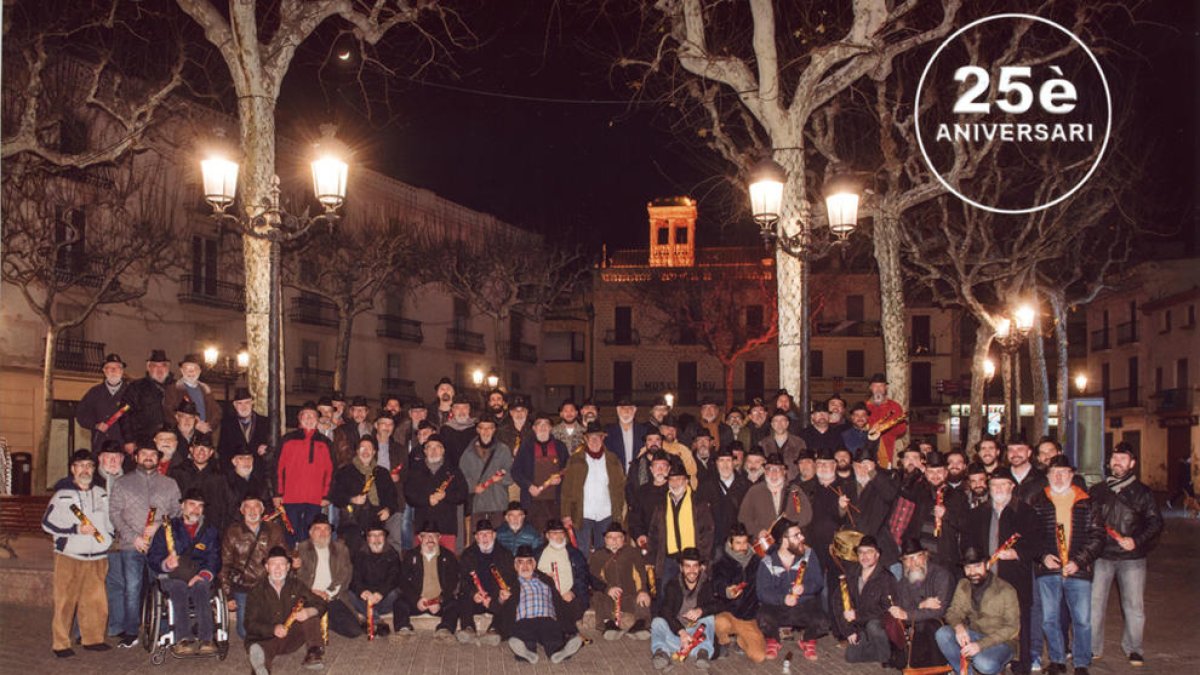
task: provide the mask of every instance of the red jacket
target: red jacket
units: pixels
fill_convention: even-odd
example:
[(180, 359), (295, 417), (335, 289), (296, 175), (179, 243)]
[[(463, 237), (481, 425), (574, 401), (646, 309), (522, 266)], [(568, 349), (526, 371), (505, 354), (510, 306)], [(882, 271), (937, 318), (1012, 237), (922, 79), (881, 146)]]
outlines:
[(332, 447), (328, 439), (315, 430), (296, 429), (283, 437), (278, 462), (277, 491), (284, 503), (319, 505), (328, 495), (333, 475)]

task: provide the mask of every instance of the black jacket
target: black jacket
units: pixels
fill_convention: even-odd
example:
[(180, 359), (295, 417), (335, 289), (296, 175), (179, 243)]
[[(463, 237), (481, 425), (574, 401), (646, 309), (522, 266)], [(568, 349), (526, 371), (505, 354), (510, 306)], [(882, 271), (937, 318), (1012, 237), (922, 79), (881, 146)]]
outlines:
[[(711, 563), (714, 553), (714, 528), (710, 505), (694, 491), (689, 490), (691, 495), (692, 525), (695, 546), (699, 551), (702, 562), (707, 565)], [(647, 546), (648, 556), (656, 569), (662, 570), (667, 556), (668, 542), (667, 519), (673, 517), (674, 509), (667, 506), (668, 496), (664, 494), (654, 510), (650, 521)]]
[(1126, 551), (1110, 536), (1105, 537), (1102, 558), (1106, 560), (1128, 560), (1144, 558), (1154, 546), (1163, 528), (1163, 519), (1151, 490), (1141, 482), (1135, 481), (1119, 492), (1115, 492), (1103, 481), (1092, 488), (1090, 495), (1099, 511), (1102, 525), (1112, 529), (1119, 535), (1134, 538), (1135, 548), (1131, 551)]
[(888, 519), (891, 513), (892, 506), (899, 494), (899, 486), (887, 472), (879, 471), (861, 490), (856, 480), (850, 484), (849, 494), (851, 502), (858, 510), (855, 514), (857, 530), (876, 537), (880, 546), (881, 559), (879, 565), (886, 567), (899, 560), (899, 549), (888, 529)]
[(821, 486), (819, 479), (815, 477), (807, 481), (797, 481), (799, 486), (808, 496), (813, 509), (812, 519), (808, 526), (804, 528), (805, 538), (820, 557), (823, 568), (829, 572), (833, 567), (828, 551), (835, 534), (847, 521), (846, 517), (839, 511), (838, 504), (840, 497), (838, 490), (849, 497), (854, 488), (849, 482), (836, 478), (830, 486)]
[[(1075, 578), (1092, 579), (1093, 564), (1103, 551), (1105, 535), (1096, 503), (1083, 489), (1073, 485), (1072, 490), (1075, 500), (1072, 510), (1070, 538), (1068, 544), (1068, 558), (1080, 568)], [(1047, 569), (1043, 563), (1046, 555), (1058, 555), (1055, 506), (1048, 496), (1048, 486), (1032, 500), (1038, 546), (1034, 570), (1036, 577), (1062, 573), (1060, 571)]]
[[(533, 499), (529, 492), (529, 488), (534, 485), (534, 477), (537, 440), (535, 434), (529, 433), (524, 436), (522, 444), (517, 450), (511, 468), (513, 482), (519, 486), (522, 506), (527, 510), (531, 507)], [(559, 473), (565, 466), (569, 452), (561, 442), (551, 437), (547, 443), (554, 448)], [(555, 500), (557, 503), (559, 487), (553, 486), (546, 488), (555, 492)]]
[(909, 535), (918, 538), (925, 549), (931, 552), (931, 558), (951, 570), (958, 576), (960, 553), (960, 535), (965, 526), (965, 519), (969, 508), (966, 498), (962, 492), (951, 489), (948, 485), (943, 487), (943, 505), (946, 511), (943, 518), (941, 532), (938, 536), (935, 512), (937, 500), (937, 491), (925, 481), (921, 491), (917, 494), (916, 507), (913, 518), (910, 524)]
[(1014, 498), (1019, 500), (1027, 504), (1031, 504), (1035, 497), (1043, 491), (1049, 484), (1045, 473), (1035, 467), (1031, 467), (1029, 473), (1025, 476), (1025, 480), (1016, 486), (1014, 492)]
[(270, 445), (270, 429), (268, 419), (262, 415), (252, 413), (247, 437), (243, 432), (239, 417), (235, 414), (223, 415), (221, 420), (217, 452), (222, 464), (229, 464), (234, 456), (248, 452), (254, 457), (256, 466), (267, 461), (273, 455), (274, 449), (269, 447), (266, 455), (260, 456), (257, 450), (260, 445)]
[[(431, 473), (426, 462), (410, 464), (408, 476), (404, 482), (404, 494), (406, 502), (414, 508), (413, 522), (417, 528), (428, 520), (433, 521), (442, 533), (454, 533), (458, 531), (457, 507), (465, 503), (467, 496), (467, 488), (465, 479), (457, 467), (449, 462), (447, 458), (438, 468), (437, 473)], [(429, 498), (446, 479), (450, 478), (445, 497), (435, 506), (430, 505)]]
[(391, 513), (400, 513), (402, 509), (397, 493), (396, 484), (392, 481), (388, 471), (378, 466), (374, 467), (373, 472), (379, 504), (375, 506), (368, 501), (361, 505), (354, 505), (352, 509), (348, 509), (351, 499), (361, 494), (367, 479), (354, 464), (348, 464), (334, 471), (329, 497), (330, 502), (342, 510), (341, 528), (353, 523), (363, 530), (374, 521), (378, 521), (377, 515), (384, 507)]
[(711, 480), (701, 482), (697, 491), (701, 496), (700, 498), (710, 504), (714, 527), (713, 541), (715, 550), (720, 550), (727, 541), (730, 529), (737, 519), (742, 499), (751, 486), (744, 475), (735, 472), (733, 480), (727, 489), (720, 479), (718, 474)]
[(148, 376), (131, 383), (125, 391), (125, 401), (132, 409), (120, 419), (122, 437), (126, 440), (141, 444), (152, 444), (154, 435), (163, 427), (165, 421), (162, 402), (166, 386), (173, 384), (173, 377), (169, 374), (164, 383), (160, 384)]
[[(420, 546), (416, 546), (405, 553), (402, 558), (400, 583), (401, 595), (405, 602), (414, 612), (423, 588), (423, 559)], [(441, 597), (444, 603), (455, 598), (460, 582), (460, 569), (459, 564), (453, 552), (440, 546), (437, 561), (438, 578), (442, 589)]]
[(660, 486), (655, 486), (651, 481), (637, 488), (633, 493), (633, 500), (630, 505), (627, 515), (627, 525), (631, 542), (635, 542), (640, 536), (649, 536), (653, 515), (656, 508), (664, 500), (668, 488), (666, 483)]
[[(274, 629), (276, 625), (284, 624), (299, 599), (304, 606), (318, 609), (318, 617), (307, 620), (320, 621), (319, 615), (326, 612), (326, 604), (309, 589), (293, 574), (289, 573), (280, 592), (276, 592), (266, 576), (248, 592), (245, 615), (248, 644), (264, 642), (274, 639)], [(294, 626), (291, 630), (300, 630)]]
[(878, 566), (868, 579), (860, 592), (859, 583), (862, 576), (862, 567), (857, 563), (852, 563), (848, 566), (845, 577), (852, 607), (856, 614), (855, 622), (845, 621), (843, 600), (839, 586), (831, 586), (829, 590), (833, 609), (831, 613), (842, 635), (850, 635), (862, 632), (869, 621), (882, 619), (890, 605), (889, 599), (896, 597), (897, 579), (885, 568)]
[(399, 587), (401, 579), (401, 559), (395, 548), (385, 543), (382, 552), (378, 554), (371, 552), (369, 548), (364, 547), (354, 554), (352, 561), (353, 571), (350, 587), (351, 593), (357, 598), (364, 590), (385, 595)]
[[(1001, 546), (1014, 534), (1021, 535), (1012, 546), (1018, 556), (1018, 560), (998, 560), (995, 569), (999, 577), (1014, 586), (1020, 597), (1025, 598), (1031, 590), (1031, 572), (1040, 545), (1032, 508), (1021, 502), (1014, 496), (1001, 513), (998, 525), (997, 546)], [(972, 546), (990, 556), (994, 551), (990, 550), (988, 540), (993, 509), (990, 500), (967, 514), (965, 527), (960, 541), (963, 551)]]
[(511, 590), (516, 581), (517, 576), (514, 565), (513, 555), (497, 542), (490, 554), (483, 554), (476, 543), (464, 549), (459, 559), (460, 581), (458, 593), (464, 602), (474, 597), (476, 588), (470, 572), (476, 572), (486, 593), (494, 599), (498, 598), (500, 588), (492, 573), (492, 568), (499, 572)]
[(230, 466), (224, 476), (228, 489), (230, 517), (229, 523), (239, 520), (241, 503), (248, 496), (255, 496), (261, 500), (268, 511), (273, 510), (271, 498), (270, 482), (266, 479), (263, 469), (255, 468), (248, 479), (241, 478)]
[(198, 469), (190, 458), (181, 464), (169, 470), (167, 475), (178, 483), (181, 495), (186, 495), (189, 489), (197, 488), (205, 495), (204, 516), (206, 521), (213, 524), (218, 530), (223, 529), (233, 518), (238, 509), (232, 505), (232, 497), (226, 477), (218, 468), (216, 461), (210, 461), (203, 470)]
[[(756, 579), (760, 558), (751, 552), (749, 561), (744, 567), (728, 554), (724, 555), (713, 565), (711, 574), (714, 597), (719, 611), (728, 611), (736, 618), (743, 620), (753, 620), (757, 615), (759, 603), (756, 591)], [(748, 584), (736, 598), (726, 598), (726, 588), (743, 582)]]
[[(674, 635), (685, 628), (678, 615), (682, 605), (684, 593), (682, 572), (676, 579), (665, 585), (662, 590), (661, 599), (658, 603), (656, 617), (664, 619)], [(719, 611), (719, 606), (714, 595), (713, 584), (703, 572), (698, 581), (698, 586), (696, 594), (696, 605), (701, 611), (701, 617), (712, 615)]]
[(124, 416), (104, 433), (94, 428), (98, 424), (104, 422), (124, 404), (127, 391), (131, 385), (126, 381), (122, 381), (116, 393), (110, 395), (106, 383), (102, 382), (92, 387), (77, 404), (75, 412), (76, 421), (84, 428), (92, 432), (91, 447), (94, 456), (98, 453), (104, 440), (113, 440), (123, 444), (134, 439), (125, 437), (122, 422)]

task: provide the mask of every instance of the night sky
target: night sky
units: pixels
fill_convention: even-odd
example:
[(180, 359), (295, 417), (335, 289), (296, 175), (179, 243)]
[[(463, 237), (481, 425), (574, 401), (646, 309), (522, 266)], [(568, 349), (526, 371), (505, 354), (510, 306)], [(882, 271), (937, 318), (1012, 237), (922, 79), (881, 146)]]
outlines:
[[(280, 131), (299, 126), (309, 129), (328, 118), (337, 119), (343, 136), (358, 149), (356, 161), (475, 209), (492, 213), (520, 227), (561, 236), (563, 232), (597, 252), (602, 242), (612, 247), (645, 246), (647, 201), (660, 196), (688, 194), (700, 199), (699, 243), (717, 243), (714, 200), (725, 198), (711, 189), (719, 164), (670, 128), (675, 121), (670, 111), (648, 104), (630, 105), (629, 76), (611, 65), (629, 29), (555, 0), (483, 3), (462, 15), (478, 36), (477, 44), (413, 78), (391, 77), (391, 110), (368, 119), (362, 113), (360, 86), (352, 80), (353, 69), (327, 57), (340, 49), (329, 36), (317, 36), (303, 47), (284, 85), (280, 108)], [(1167, 217), (1178, 224), (1169, 240), (1195, 255), (1199, 221), (1194, 206), (1198, 164), (1195, 113), (1200, 93), (1196, 46), (1199, 33), (1193, 3), (1157, 0), (1143, 9), (1143, 23), (1113, 25), (1112, 32), (1129, 49), (1100, 56), (1112, 80), (1118, 105), (1125, 96), (1135, 107), (1138, 122), (1155, 148), (1148, 170)], [(747, 216), (745, 222), (725, 223), (726, 235), (752, 241), (754, 227)], [(488, 94), (567, 100), (563, 102), (517, 100)]]

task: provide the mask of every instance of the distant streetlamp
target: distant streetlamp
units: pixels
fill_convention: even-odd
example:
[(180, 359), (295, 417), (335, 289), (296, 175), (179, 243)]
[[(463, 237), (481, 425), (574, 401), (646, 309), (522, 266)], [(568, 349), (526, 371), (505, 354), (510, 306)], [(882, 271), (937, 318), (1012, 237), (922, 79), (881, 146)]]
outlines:
[(473, 371), (472, 376), (472, 381), (476, 388), (481, 388), (483, 384), (485, 377), (483, 370), (478, 368)]
[(1012, 309), (1011, 316), (1002, 316), (996, 319), (994, 327), (995, 339), (1000, 345), (1008, 360), (1009, 369), (1009, 396), (1005, 403), (1005, 429), (1006, 441), (1015, 437), (1019, 427), (1019, 388), (1017, 384), (1019, 364), (1019, 348), (1032, 330), (1036, 321), (1037, 311), (1031, 303), (1023, 303)]
[[(314, 195), (325, 211), (310, 218), (306, 213), (298, 216), (287, 213), (280, 206), (280, 182), (278, 176), (272, 176), (269, 194), (261, 203), (246, 206), (245, 214), (227, 212), (235, 200), (240, 167), (228, 151), (215, 147), (211, 155), (200, 162), (205, 199), (213, 209), (213, 217), (219, 225), (235, 227), (246, 236), (269, 241), (269, 283), (270, 287), (268, 341), (268, 417), (270, 421), (270, 446), (278, 448), (280, 427), (282, 423), (280, 380), (280, 344), (282, 340), (280, 266), (279, 260), (281, 244), (305, 236), (313, 225), (324, 224), (332, 230), (340, 218), (336, 212), (344, 204), (347, 184), (349, 150), (333, 136), (337, 127), (322, 124), (322, 138), (314, 147), (315, 152), (311, 164)], [(216, 145), (223, 144), (223, 135), (218, 131)], [(248, 352), (245, 364), (250, 365)]]
[(486, 378), (488, 389), (491, 390), (498, 388), (500, 379), (493, 369), (488, 374)]
[[(759, 228), (762, 239), (769, 248), (780, 250), (800, 261), (801, 276), (798, 291), (800, 296), (798, 348), (801, 356), (801, 376), (799, 396), (800, 410), (811, 410), (809, 374), (811, 329), (809, 320), (808, 259), (813, 248), (812, 234), (813, 224), (808, 216), (797, 219), (798, 230), (793, 234), (787, 234), (779, 224), (783, 207), (783, 194), (787, 179), (787, 171), (773, 159), (765, 158), (751, 168), (748, 187), (752, 216)], [(828, 228), (837, 242), (843, 241), (857, 228), (858, 210), (864, 187), (851, 173), (836, 173), (826, 180), (823, 191), (825, 199)], [(784, 316), (780, 314), (780, 335), (784, 334)]]
[(990, 358), (986, 358), (983, 364), (984, 376), (986, 381), (989, 382), (994, 378), (996, 371), (996, 363)]
[(1074, 379), (1074, 383), (1078, 393), (1082, 394), (1087, 390), (1088, 380), (1087, 374), (1081, 372), (1076, 375)]
[(219, 381), (224, 384), (225, 400), (230, 400), (230, 385), (237, 382), (243, 374), (247, 371), (249, 363), (249, 354), (244, 345), (235, 355), (227, 354), (222, 358), (220, 350), (216, 345), (210, 345), (203, 350), (203, 358), (206, 368), (204, 376), (206, 379)]
[(211, 368), (216, 365), (220, 351), (214, 346), (208, 346), (203, 351), (203, 359), (207, 367)]
[(666, 393), (664, 396), (664, 400), (669, 409), (674, 407), (675, 398), (674, 394), (670, 393)]

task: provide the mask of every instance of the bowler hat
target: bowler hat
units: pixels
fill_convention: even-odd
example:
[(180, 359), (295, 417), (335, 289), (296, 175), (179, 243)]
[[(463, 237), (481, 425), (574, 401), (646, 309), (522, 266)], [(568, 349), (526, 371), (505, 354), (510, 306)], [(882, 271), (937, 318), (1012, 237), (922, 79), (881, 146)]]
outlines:
[(766, 465), (787, 466), (783, 457), (780, 453), (772, 453), (766, 457)]
[(559, 531), (565, 532), (565, 527), (561, 520), (553, 518), (546, 520), (544, 531), (548, 533), (550, 532)]
[(204, 361), (202, 355), (198, 353), (187, 353), (181, 360), (178, 365), (182, 367), (184, 364), (191, 363), (200, 366), (204, 366)]
[(514, 559), (531, 559), (535, 557), (532, 547), (527, 544), (523, 544), (518, 547), (515, 556), (514, 554)]
[[(1013, 485), (1017, 484), (1015, 477), (1009, 468), (1005, 467), (998, 467), (988, 478), (989, 481), (994, 480), (1009, 480)], [(981, 463), (979, 472), (986, 472), (986, 470)]]
[(495, 531), (494, 527), (490, 521), (486, 518), (482, 518), (476, 521), (475, 532), (486, 531)]
[(253, 400), (253, 396), (248, 388), (244, 387), (236, 387), (232, 400), (236, 402), (237, 401)]
[(867, 547), (872, 548), (878, 551), (880, 547), (875, 537), (871, 535), (864, 535), (859, 541), (856, 548), (860, 548)]
[(357, 395), (352, 397), (349, 403), (349, 407), (369, 407), (369, 404), (365, 396)]
[(689, 547), (684, 549), (679, 553), (678, 558), (679, 562), (687, 561), (698, 562), (702, 561), (699, 550), (695, 547)]
[(681, 461), (676, 460), (671, 462), (668, 472), (668, 477), (687, 477), (687, 472)]
[(945, 456), (939, 450), (931, 450), (925, 457), (926, 468), (945, 468), (947, 464)]
[(519, 395), (513, 397), (512, 401), (509, 405), (509, 410), (523, 409), (528, 411), (529, 407), (528, 402), (526, 398)]
[(596, 421), (594, 420), (589, 422), (588, 423), (585, 430), (585, 434), (606, 434), (602, 426)]
[(80, 461), (87, 461), (95, 464), (95, 460), (89, 450), (85, 449), (77, 449), (72, 455), (71, 463), (73, 464)]
[(505, 513), (513, 511), (520, 511), (523, 513), (526, 511), (519, 501), (510, 501), (507, 505), (505, 509)]
[(197, 501), (202, 503), (206, 502), (204, 494), (198, 487), (191, 487), (183, 494), (180, 501)]
[(614, 533), (619, 533), (625, 535), (625, 531), (619, 522), (613, 522), (605, 529), (605, 534)]
[(1050, 459), (1047, 463), (1047, 469), (1062, 468), (1073, 469), (1074, 468), (1066, 455), (1059, 455)]
[(616, 407), (631, 407), (636, 406), (631, 399), (627, 397), (621, 397), (616, 403)]
[(431, 534), (440, 535), (440, 529), (433, 520), (425, 520), (417, 531), (418, 534)]
[(198, 410), (194, 402), (186, 397), (180, 401), (176, 408), (175, 412), (191, 415), (198, 416)]
[(276, 545), (269, 550), (266, 557), (267, 560), (274, 558), (281, 557), (290, 561), (290, 556), (286, 548), (282, 546)]
[(707, 427), (702, 427), (695, 433), (694, 439), (703, 438), (714, 439), (710, 431)]
[(116, 363), (120, 364), (124, 369), (128, 365), (122, 360), (120, 356), (115, 353), (110, 353), (105, 356), (104, 361), (105, 366), (109, 363)]
[(314, 516), (310, 523), (310, 530), (312, 526), (322, 525), (331, 525), (327, 515), (323, 513), (319, 513), (315, 516)]
[(920, 540), (914, 537), (911, 537), (904, 540), (902, 546), (900, 554), (902, 558), (912, 555), (926, 552), (926, 550), (921, 544)]
[(152, 349), (150, 356), (147, 359), (148, 362), (155, 363), (169, 363), (170, 359), (166, 356), (165, 350), (159, 349)]
[(212, 450), (214, 449), (213, 438), (212, 433), (196, 432), (193, 437), (190, 443), (190, 447), (203, 447)]
[(962, 553), (960, 561), (963, 567), (976, 564), (985, 563), (988, 561), (988, 557), (981, 550), (974, 546), (969, 546)]
[(465, 404), (470, 405), (472, 400), (464, 393), (456, 393), (452, 399), (452, 404), (457, 405)]

